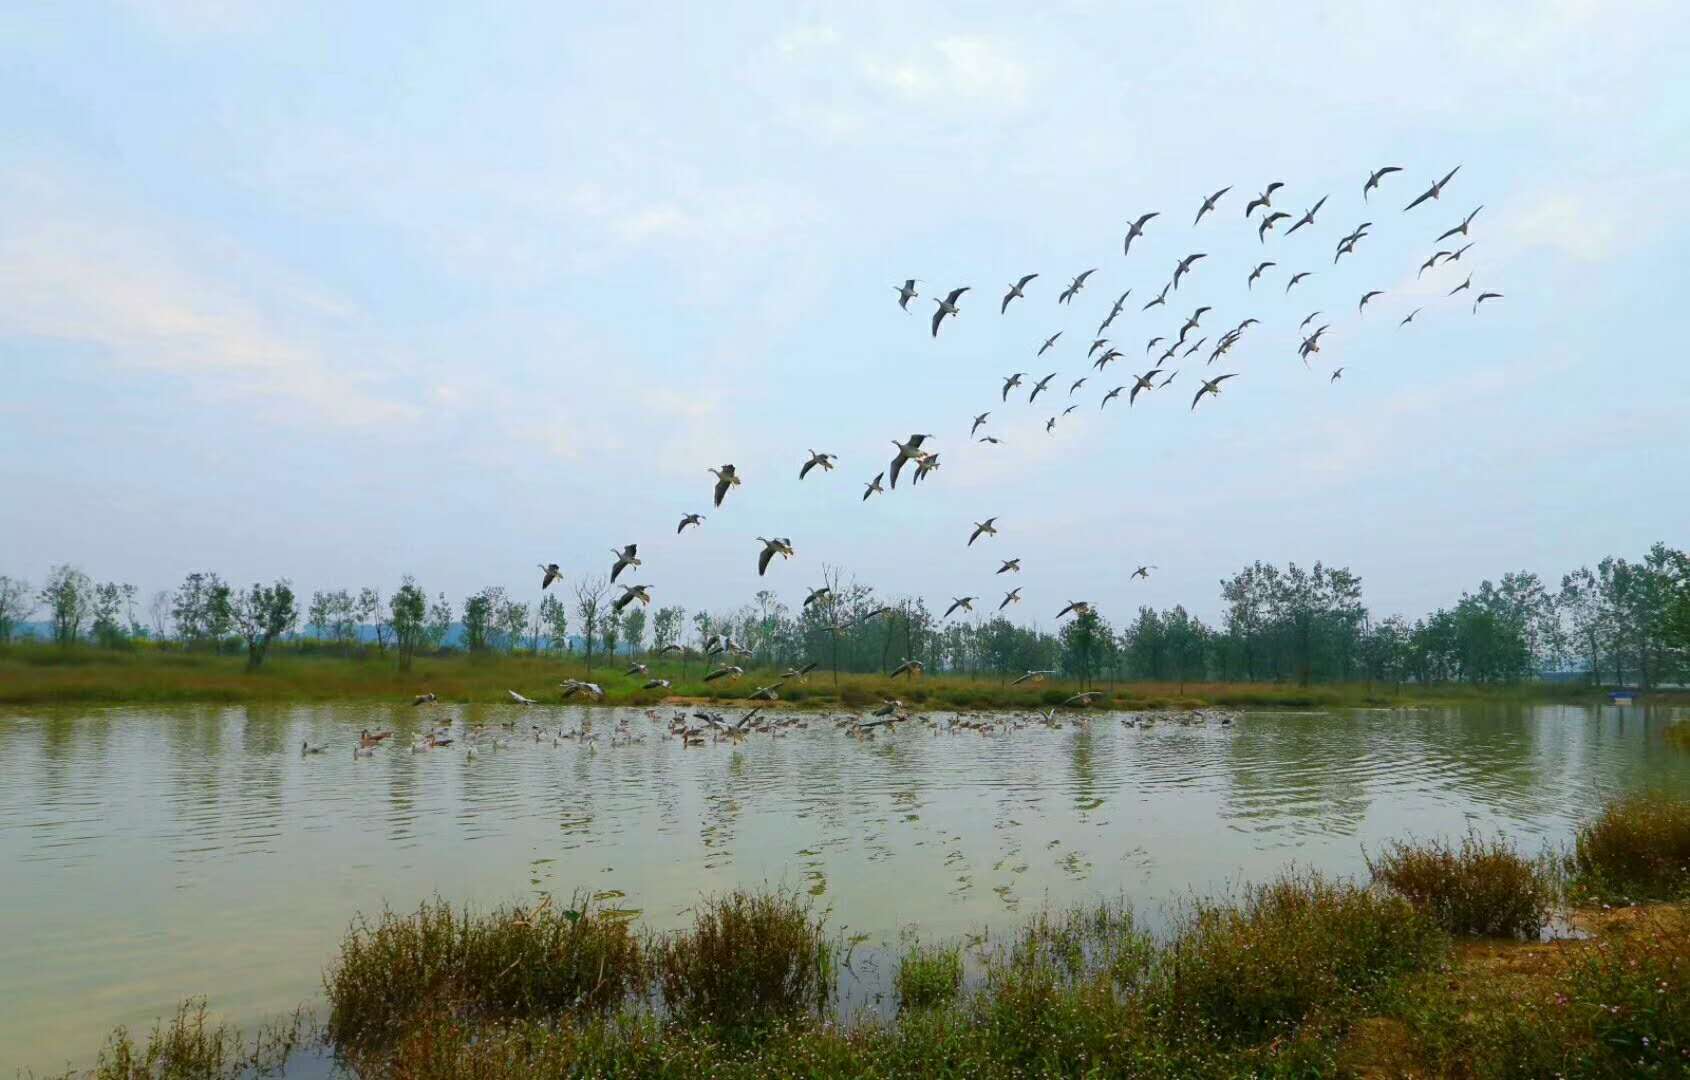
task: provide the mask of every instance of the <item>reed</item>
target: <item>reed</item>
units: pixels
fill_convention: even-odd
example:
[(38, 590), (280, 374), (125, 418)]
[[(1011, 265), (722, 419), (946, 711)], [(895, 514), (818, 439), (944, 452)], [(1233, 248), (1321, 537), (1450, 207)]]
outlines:
[(821, 1009), (834, 990), (833, 953), (822, 923), (806, 899), (788, 890), (756, 892), (738, 890), (699, 901), (691, 930), (670, 936), (654, 949), (654, 960), (668, 1013), (680, 1023), (702, 1023), (725, 1029), (754, 1027)]
[(1375, 882), (1402, 896), (1451, 934), (1537, 938), (1548, 919), (1554, 898), (1553, 880), (1542, 863), (1522, 857), (1504, 838), (1485, 839), (1470, 833), (1456, 843), (1440, 840), (1392, 841), (1367, 862)]

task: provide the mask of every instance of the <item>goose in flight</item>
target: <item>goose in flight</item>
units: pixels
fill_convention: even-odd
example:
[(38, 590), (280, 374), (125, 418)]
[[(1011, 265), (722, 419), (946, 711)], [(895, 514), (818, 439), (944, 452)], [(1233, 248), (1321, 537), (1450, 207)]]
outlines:
[(1452, 236), (1459, 235), (1464, 236), (1468, 235), (1468, 229), (1471, 222), (1483, 208), (1483, 203), (1468, 214), (1460, 224), (1451, 228), (1439, 236), (1434, 242), (1440, 242)]
[(1204, 198), (1193, 222), (1194, 228), (1205, 214), (1214, 210), (1218, 200), (1230, 190), (1230, 185)]
[(1370, 299), (1376, 296), (1383, 294), (1384, 290), (1376, 290), (1368, 291), (1362, 295), (1358, 304), (1358, 315), (1362, 312)]
[(1294, 223), (1286, 232), (1286, 236), (1293, 234), (1301, 228), (1314, 223), (1315, 216), (1330, 196), (1323, 196)]
[(1146, 355), (1160, 342), (1166, 340), (1161, 336), (1155, 336), (1147, 343), (1145, 351)]
[(904, 704), (898, 699), (883, 699), (882, 705), (870, 714), (876, 717), (883, 717), (892, 716), (904, 709)]
[(1063, 331), (1058, 331), (1045, 340), (1036, 354), (1036, 357), (1041, 356), (1052, 347), (1057, 340), (1062, 336)]
[(1095, 339), (1088, 348), (1087, 353), (1088, 358), (1094, 354), (1098, 349), (1108, 344), (1109, 339), (1100, 337)]
[(866, 501), (873, 494), (886, 492), (881, 482), (885, 475), (884, 469), (870, 482), (865, 485), (865, 491), (862, 497), (862, 501)]
[(1008, 391), (1022, 384), (1023, 377), (1027, 373), (1017, 372), (1005, 378), (1002, 393), (1002, 400), (1006, 403)]
[(1060, 415), (1065, 416), (1070, 414), (1078, 407), (1077, 404), (1072, 404), (1067, 406)]
[(1420, 312), (1423, 308), (1416, 308), (1400, 321), (1399, 327), (1408, 325)]
[(515, 703), (526, 706), (537, 704), (535, 700), (527, 697), (513, 690), (507, 690), (508, 695)]
[(1123, 245), (1123, 255), (1130, 253), (1130, 246), (1134, 238), (1143, 235), (1146, 224), (1155, 217), (1159, 216), (1159, 212), (1146, 212), (1129, 224)]
[(1036, 382), (1030, 394), (1029, 399), (1030, 404), (1034, 401), (1039, 393), (1047, 388), (1049, 383), (1058, 373), (1052, 372)]
[(1305, 329), (1311, 320), (1323, 313), (1317, 310), (1305, 317), (1299, 325), (1299, 330)]
[(1163, 366), (1168, 361), (1174, 358), (1175, 353), (1181, 342), (1176, 342), (1169, 345), (1159, 357), (1157, 362), (1158, 366)]
[(1272, 209), (1271, 198), (1273, 193), (1285, 185), (1281, 182), (1271, 182), (1262, 193), (1247, 203), (1244, 211), (1247, 219), (1257, 207)]
[(1187, 348), (1185, 352), (1182, 354), (1182, 358), (1188, 358), (1197, 352), (1207, 341), (1207, 337), (1205, 336)]
[(1073, 278), (1069, 286), (1059, 294), (1058, 303), (1067, 304), (1083, 288), (1087, 278), (1096, 271), (1096, 267), (1085, 271)]
[(902, 674), (908, 677), (924, 674), (924, 662), (904, 658), (900, 664), (890, 672), (889, 678), (895, 678)]
[(1023, 276), (1016, 282), (1008, 286), (1008, 291), (1003, 298), (1000, 308), (1000, 314), (1005, 313), (1010, 302), (1017, 298), (1024, 298), (1024, 290), (1028, 283), (1038, 277), (1038, 273), (1031, 273)]
[(1470, 273), (1461, 284), (1450, 290), (1447, 295), (1452, 296), (1456, 293), (1470, 288), (1471, 284), (1471, 275)]
[(810, 661), (800, 667), (786, 670), (781, 676), (781, 681), (796, 680), (802, 682), (807, 682), (807, 676), (819, 666), (819, 661)]
[(1335, 382), (1341, 379), (1343, 371), (1345, 370), (1343, 366), (1340, 366), (1333, 371), (1328, 382)]
[(631, 603), (637, 600), (645, 605), (649, 605), (651, 601), (648, 585), (639, 584), (635, 585), (623, 586), (624, 592), (612, 605), (613, 611), (619, 613)]
[(1297, 284), (1306, 277), (1311, 276), (1312, 272), (1304, 272), (1293, 274), (1286, 284), (1285, 292), (1287, 293)]
[(643, 683), (642, 690), (668, 689), (672, 686), (670, 680), (662, 678), (652, 678)]
[(982, 535), (994, 536), (998, 534), (995, 525), (996, 517), (989, 517), (983, 522), (977, 522), (966, 546), (970, 546)]
[(833, 463), (837, 459), (837, 454), (818, 452), (811, 449), (809, 458), (801, 468), (799, 477), (802, 481), (812, 469), (819, 466), (825, 471), (832, 471), (835, 467)]
[(1263, 261), (1256, 266), (1249, 275), (1247, 283), (1247, 287), (1253, 289), (1254, 280), (1257, 280), (1266, 269), (1278, 265), (1272, 261)]
[(1100, 405), (1100, 412), (1112, 400), (1118, 396), (1120, 392), (1125, 389), (1125, 386), (1117, 386), (1111, 390), (1104, 396)]
[(675, 534), (679, 535), (687, 527), (700, 525), (704, 519), (702, 515), (695, 513), (687, 513), (681, 518)]
[(1177, 291), (1181, 277), (1188, 273), (1195, 262), (1206, 257), (1206, 253), (1191, 253), (1179, 261), (1174, 272), (1172, 283), (1173, 288)]
[(1091, 609), (1090, 603), (1085, 601), (1072, 601), (1058, 613), (1055, 619), (1059, 620), (1067, 614), (1072, 613), (1077, 616), (1082, 616), (1088, 614)]
[(973, 611), (972, 604), (976, 597), (970, 596), (963, 597), (953, 597), (952, 602), (942, 617), (942, 619), (949, 618), (951, 614), (960, 608), (961, 609), (969, 612)]
[(637, 544), (630, 543), (621, 549), (611, 549), (615, 560), (610, 575), (610, 580), (613, 584), (621, 572), (630, 566), (637, 567), (641, 565), (641, 561), (637, 556)]
[(1087, 381), (1087, 377), (1082, 376), (1071, 384), (1070, 390), (1068, 392), (1068, 396), (1072, 396), (1076, 390), (1082, 386)]
[(1299, 356), (1304, 359), (1306, 365), (1308, 356), (1320, 351), (1319, 343), (1320, 339), (1329, 327), (1329, 323), (1320, 327), (1313, 333), (1302, 340), (1298, 350)]
[(1228, 373), (1216, 377), (1212, 380), (1201, 380), (1202, 385), (1194, 396), (1191, 406), (1191, 411), (1195, 408), (1205, 394), (1218, 397), (1220, 390), (1220, 384), (1227, 379), (1235, 377), (1237, 373)]
[(1001, 612), (1004, 608), (1013, 603), (1019, 603), (1021, 588), (1017, 587), (1006, 593), (997, 610)]
[(1182, 336), (1189, 330), (1199, 326), (1201, 316), (1213, 308), (1209, 306), (1205, 305), (1196, 308), (1191, 316), (1186, 322), (1181, 332)]
[(764, 575), (769, 564), (773, 557), (778, 554), (785, 558), (790, 558), (795, 554), (789, 538), (764, 538), (760, 536), (756, 538), (765, 545), (758, 558), (758, 572), (760, 577)]
[(1370, 191), (1378, 187), (1381, 179), (1388, 174), (1402, 171), (1402, 167), (1392, 166), (1384, 166), (1370, 173), (1364, 185), (1364, 202), (1368, 199)]
[(1135, 376), (1135, 383), (1129, 395), (1129, 406), (1133, 404), (1140, 391), (1154, 388), (1153, 377), (1161, 373), (1162, 368), (1156, 367), (1141, 375)]
[(1274, 229), (1277, 221), (1291, 217), (1289, 213), (1281, 211), (1275, 211), (1264, 216), (1258, 228), (1259, 242), (1265, 242), (1265, 233)]
[(931, 322), (931, 336), (936, 337), (943, 318), (947, 315), (959, 315), (957, 301), (964, 292), (969, 291), (970, 287), (965, 286), (954, 289), (943, 299), (934, 299), (937, 306)]
[(891, 487), (895, 490), (899, 473), (904, 463), (924, 456), (920, 448), (926, 439), (931, 438), (931, 435), (917, 433), (910, 436), (908, 442), (901, 443), (894, 439), (893, 443), (898, 448), (898, 452), (889, 467), (891, 474)]
[(736, 680), (744, 674), (744, 669), (736, 665), (727, 665), (711, 671), (705, 675), (703, 681), (710, 682), (723, 678), (727, 678), (731, 681)]
[(1118, 359), (1124, 355), (1118, 349), (1110, 348), (1100, 355), (1094, 362), (1094, 368), (1099, 371), (1103, 370), (1108, 363), (1114, 360)]
[(801, 605), (801, 608), (807, 608), (814, 603), (827, 599), (831, 594), (831, 589), (825, 585), (808, 591), (806, 596)]
[(624, 673), (624, 677), (631, 677), (637, 675), (644, 675), (648, 673), (648, 666), (642, 663), (635, 662), (630, 664)]
[(1333, 260), (1334, 264), (1345, 254), (1353, 253), (1357, 243), (1368, 235), (1366, 230), (1371, 227), (1372, 222), (1364, 222), (1338, 242)]
[(1136, 579), (1146, 579), (1150, 576), (1149, 571), (1160, 568), (1155, 564), (1145, 564), (1138, 566), (1129, 576), (1129, 580)]
[(977, 440), (978, 443), (996, 445), (1001, 444), (1001, 440), (995, 436), (987, 435)]
[(716, 475), (717, 479), (713, 494), (715, 507), (720, 507), (726, 494), (730, 487), (740, 486), (742, 481), (733, 464), (725, 464), (719, 469), (712, 468), (708, 471)]
[(990, 410), (977, 415), (973, 420), (970, 432), (970, 438), (977, 432), (978, 428), (984, 424), (990, 415)]
[(1045, 669), (1041, 670), (1028, 670), (1016, 679), (1011, 681), (1009, 685), (1014, 686), (1029, 682), (1036, 683), (1042, 682), (1046, 677), (1057, 673), (1052, 669)]
[(1075, 694), (1064, 700), (1058, 707), (1068, 708), (1076, 706), (1085, 707), (1103, 695), (1101, 691), (1085, 691)]
[(1466, 250), (1470, 249), (1474, 244), (1472, 241), (1450, 253), (1447, 261), (1454, 262), (1459, 261)]
[(1425, 270), (1436, 266), (1440, 258), (1444, 258), (1449, 256), (1451, 252), (1447, 250), (1438, 250), (1421, 265), (1417, 274), (1417, 279), (1422, 276)]
[(1170, 285), (1165, 284), (1156, 298), (1146, 303), (1141, 310), (1148, 310), (1152, 307), (1165, 304)]
[(902, 286), (892, 286), (899, 295), (898, 301), (900, 308), (906, 311), (908, 302), (919, 295), (915, 287), (920, 279), (907, 279)]
[(547, 564), (540, 564), (539, 568), (543, 571), (542, 591), (555, 581), (562, 577), (558, 564), (554, 562)]
[(1459, 170), (1461, 166), (1459, 164), (1441, 179), (1435, 182), (1424, 192), (1403, 208), (1405, 213), (1429, 199), (1440, 199), (1442, 190)]
[(1099, 325), (1097, 333), (1101, 334), (1123, 310), (1125, 300), (1130, 296), (1131, 291), (1130, 287), (1115, 301), (1108, 316)]
[(1047, 434), (1053, 433), (1055, 425), (1056, 425), (1057, 417), (1053, 416), (1047, 420), (1046, 427)]
[(1003, 561), (999, 570), (994, 573), (1000, 575), (1006, 572), (1020, 572), (1021, 567), (1020, 565), (1021, 559), (1018, 557)]
[(563, 692), (562, 697), (568, 698), (580, 693), (596, 698), (602, 699), (605, 695), (602, 689), (597, 683), (570, 678), (559, 685)]
[(930, 473), (937, 470), (940, 464), (940, 455), (936, 452), (923, 455), (916, 463), (916, 471), (913, 478), (913, 483), (919, 483)]
[(415, 695), (413, 702), (413, 707), (433, 703), (437, 701), (437, 695), (432, 692)]
[(1179, 372), (1177, 369), (1171, 373), (1157, 385), (1157, 389), (1165, 388), (1178, 376)]
[(1481, 303), (1489, 299), (1494, 299), (1503, 298), (1503, 294), (1496, 292), (1482, 292), (1475, 299), (1472, 310), (1475, 315)]

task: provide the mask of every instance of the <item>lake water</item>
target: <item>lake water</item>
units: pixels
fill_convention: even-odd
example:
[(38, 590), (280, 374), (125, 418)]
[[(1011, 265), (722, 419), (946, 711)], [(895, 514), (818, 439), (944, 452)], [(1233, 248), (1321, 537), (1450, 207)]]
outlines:
[[(574, 730), (588, 714), (580, 709), (498, 707), (225, 706), (0, 710), (0, 1075), (86, 1064), (114, 1024), (145, 1028), (186, 996), (207, 995), (215, 1012), (244, 1022), (320, 1001), (321, 973), (354, 913), (411, 908), (428, 895), (488, 904), (587, 887), (660, 929), (684, 924), (697, 895), (740, 885), (783, 884), (810, 892), (831, 911), (830, 926), (893, 946), (905, 927), (933, 937), (1014, 925), (1039, 905), (1124, 896), (1152, 919), (1168, 899), (1268, 877), (1290, 861), (1339, 872), (1361, 872), (1363, 849), (1395, 836), (1504, 830), (1530, 849), (1567, 839), (1573, 822), (1607, 795), (1652, 785), (1690, 791), (1690, 755), (1665, 746), (1659, 732), (1687, 710), (1495, 706), (1442, 709), (1233, 714), (1235, 719), (1125, 727), (1119, 715), (1094, 713), (1089, 724), (952, 735), (915, 722), (862, 742), (819, 715), (788, 734), (686, 748), (641, 710), (593, 710), (599, 743), (524, 739), (468, 757), (462, 746), (413, 754), (407, 745), (432, 723)], [(357, 731), (396, 728), (395, 743), (367, 759), (352, 756)], [(644, 742), (608, 744), (621, 718)], [(328, 744), (323, 755), (301, 756), (301, 741)]]

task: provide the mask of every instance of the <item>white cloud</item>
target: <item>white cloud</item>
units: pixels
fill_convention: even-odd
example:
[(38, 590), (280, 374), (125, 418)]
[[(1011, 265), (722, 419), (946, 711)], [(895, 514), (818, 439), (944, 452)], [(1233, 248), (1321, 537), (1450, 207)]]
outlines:
[(868, 58), (862, 68), (870, 82), (910, 100), (930, 103), (936, 100), (971, 101), (988, 100), (1015, 107), (1025, 101), (1030, 81), (1027, 65), (999, 44), (984, 38), (968, 36), (949, 36), (936, 41), (929, 52), (919, 56), (895, 60)]

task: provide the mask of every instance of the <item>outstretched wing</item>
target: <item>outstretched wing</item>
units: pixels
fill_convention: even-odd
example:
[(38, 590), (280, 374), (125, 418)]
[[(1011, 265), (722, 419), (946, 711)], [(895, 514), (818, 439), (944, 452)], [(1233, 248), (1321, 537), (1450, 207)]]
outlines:
[(764, 575), (774, 553), (772, 548), (765, 546), (758, 559), (758, 571), (760, 577)]
[(945, 314), (945, 310), (943, 306), (937, 307), (931, 321), (931, 336), (936, 337), (941, 322)]

